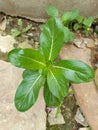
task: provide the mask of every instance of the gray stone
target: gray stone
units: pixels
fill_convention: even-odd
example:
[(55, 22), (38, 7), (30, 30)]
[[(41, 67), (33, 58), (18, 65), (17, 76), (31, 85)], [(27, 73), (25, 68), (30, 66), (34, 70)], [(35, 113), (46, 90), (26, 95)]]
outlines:
[(5, 36), (1, 36), (0, 34), (0, 48), (1, 52), (5, 52), (4, 53), (8, 52), (14, 48), (13, 45), (15, 43), (15, 39), (11, 36), (9, 35)]
[(33, 47), (29, 44), (29, 40), (27, 39), (21, 43), (18, 43), (18, 47), (21, 48), (31, 48)]
[(85, 41), (87, 47), (90, 48), (94, 48), (96, 43), (95, 42), (95, 38), (94, 40), (91, 38), (84, 38), (84, 42)]
[[(79, 104), (81, 109), (87, 120), (87, 121), (91, 127), (92, 129), (93, 130), (98, 130), (98, 92), (94, 82), (93, 81), (88, 83), (74, 84), (72, 85), (74, 89), (75, 96)], [(62, 50), (60, 54), (61, 59), (72, 59), (79, 60), (83, 61), (88, 64), (91, 65), (90, 58), (91, 60), (91, 50), (89, 48), (79, 49), (73, 45), (71, 44), (67, 44), (69, 45), (65, 45)]]
[(55, 0), (56, 1), (50, 0), (34, 0), (36, 1), (32, 0), (28, 0), (30, 1), (24, 0), (0, 0), (0, 11), (4, 12), (8, 14), (18, 16), (27, 17), (31, 19), (42, 19), (47, 17), (46, 12), (45, 14), (45, 9), (47, 5), (51, 5), (55, 6), (59, 9), (61, 13), (65, 11), (70, 11), (68, 10), (76, 9), (80, 10), (80, 13), (85, 16), (92, 16), (97, 17), (98, 15), (98, 1), (96, 0), (85, 0), (87, 1), (81, 0), (61, 0), (63, 1)]
[(65, 124), (64, 118), (63, 117), (61, 113), (58, 113), (57, 118), (56, 115), (57, 109), (52, 110), (49, 114), (48, 119), (48, 120), (50, 124), (50, 125), (61, 124)]
[(75, 38), (73, 42), (74, 44), (75, 45), (79, 48), (85, 48), (85, 43), (83, 38)]
[(83, 114), (82, 113), (78, 107), (75, 117), (75, 120), (83, 126), (87, 127), (88, 125), (88, 124)]
[(2, 61), (0, 61), (0, 130), (46, 130), (46, 121), (45, 104), (43, 98), (43, 94), (41, 89), (39, 97), (38, 99), (34, 106), (29, 110), (26, 112), (18, 112), (15, 107), (13, 101), (14, 103), (14, 97), (17, 86), (18, 86), (22, 79), (21, 75), (23, 71), (22, 69), (17, 68), (6, 62)]

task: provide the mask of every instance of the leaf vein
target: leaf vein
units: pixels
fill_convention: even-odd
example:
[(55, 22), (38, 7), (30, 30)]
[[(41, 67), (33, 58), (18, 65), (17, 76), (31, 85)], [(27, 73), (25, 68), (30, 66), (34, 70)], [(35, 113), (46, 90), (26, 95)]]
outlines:
[(44, 63), (40, 62), (29, 57), (21, 56), (19, 57), (23, 58), (21, 57), (26, 58), (30, 60), (38, 63), (44, 66), (46, 66)]
[(26, 94), (21, 105), (21, 107), (24, 103), (26, 99), (33, 87), (37, 82), (41, 76), (40, 74), (35, 81), (33, 83), (29, 90)]

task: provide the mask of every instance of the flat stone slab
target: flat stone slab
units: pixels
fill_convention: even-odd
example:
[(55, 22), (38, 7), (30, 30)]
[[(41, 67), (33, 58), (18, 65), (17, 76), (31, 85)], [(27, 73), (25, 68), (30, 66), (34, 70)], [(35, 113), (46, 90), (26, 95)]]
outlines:
[(0, 11), (4, 12), (11, 15), (18, 16), (27, 17), (31, 19), (38, 18), (36, 19), (45, 18), (47, 17), (46, 11), (45, 13), (45, 9), (48, 5), (52, 5), (57, 7), (60, 11), (61, 12), (68, 11), (74, 9), (78, 9), (82, 15), (87, 16), (91, 16), (98, 17), (98, 1), (96, 0), (84, 0), (86, 1), (82, 0), (61, 0), (63, 1), (58, 0), (52, 1), (54, 0), (28, 0), (30, 1), (24, 0), (0, 0)]
[[(83, 83), (76, 85), (78, 84), (73, 84), (73, 86), (76, 98), (79, 104), (81, 109), (85, 116), (88, 122), (92, 129), (93, 130), (98, 130), (98, 91), (96, 87), (94, 82), (90, 82), (88, 83)], [(68, 44), (64, 46), (60, 54), (60, 57), (63, 59), (74, 59), (84, 61), (84, 62), (89, 64), (90, 65), (91, 65), (90, 61), (91, 57), (91, 50), (87, 48), (81, 49), (82, 48), (78, 48), (71, 44)]]
[(41, 89), (39, 97), (38, 99), (34, 106), (29, 110), (26, 112), (18, 112), (15, 107), (14, 104), (14, 97), (17, 86), (18, 86), (22, 79), (21, 75), (23, 71), (24, 70), (15, 67), (11, 65), (12, 64), (0, 60), (0, 130), (46, 130), (46, 121), (45, 104), (43, 98), (43, 94)]

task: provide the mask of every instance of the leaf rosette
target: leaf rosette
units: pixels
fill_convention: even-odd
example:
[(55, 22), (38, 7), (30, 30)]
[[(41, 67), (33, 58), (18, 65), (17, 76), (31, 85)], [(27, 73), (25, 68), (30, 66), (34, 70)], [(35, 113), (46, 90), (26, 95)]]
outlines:
[[(23, 73), (23, 79), (19, 86), (18, 87), (15, 96), (15, 105), (18, 110), (23, 112), (27, 110), (32, 107), (35, 103), (38, 97), (39, 92), (41, 87), (44, 86), (43, 92), (46, 105), (49, 107), (58, 107), (62, 102), (64, 98), (64, 97), (68, 95), (69, 83), (79, 83), (88, 82), (94, 79), (94, 72), (92, 68), (86, 64), (81, 61), (75, 60), (61, 60), (57, 62), (54, 60), (57, 58), (62, 47), (65, 36), (64, 27), (61, 22), (58, 18), (52, 17), (46, 23), (43, 27), (40, 37), (40, 48), (37, 50), (27, 48), (25, 49), (21, 49), (21, 48), (10, 51), (8, 55), (9, 59), (10, 62), (15, 66), (20, 68), (24, 68), (25, 70)], [(58, 14), (53, 14), (56, 15)]]

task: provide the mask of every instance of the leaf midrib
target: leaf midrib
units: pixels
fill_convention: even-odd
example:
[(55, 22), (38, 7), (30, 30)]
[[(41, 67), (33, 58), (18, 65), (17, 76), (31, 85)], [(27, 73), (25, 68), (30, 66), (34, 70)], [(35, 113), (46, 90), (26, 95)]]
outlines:
[(21, 107), (23, 105), (27, 97), (31, 91), (33, 87), (34, 86), (41, 76), (42, 75), (39, 75), (30, 88), (22, 102)]
[(52, 37), (51, 45), (50, 49), (49, 60), (51, 60), (52, 53), (53, 49), (53, 45), (54, 33), (54, 25), (53, 23), (52, 28), (53, 29), (52, 32), (53, 32)]
[(29, 57), (23, 56), (19, 56), (22, 58), (26, 58), (34, 62), (36, 62), (44, 66), (46, 66), (44, 63), (40, 62)]
[[(52, 75), (54, 79), (58, 85), (59, 86), (60, 86), (54, 75), (50, 69), (50, 72)], [(61, 94), (62, 96), (62, 93)]]
[(79, 73), (83, 75), (84, 74), (80, 72), (73, 69), (70, 69), (59, 66), (52, 66), (55, 68), (66, 70), (73, 71)]

